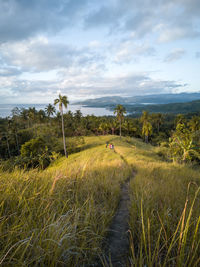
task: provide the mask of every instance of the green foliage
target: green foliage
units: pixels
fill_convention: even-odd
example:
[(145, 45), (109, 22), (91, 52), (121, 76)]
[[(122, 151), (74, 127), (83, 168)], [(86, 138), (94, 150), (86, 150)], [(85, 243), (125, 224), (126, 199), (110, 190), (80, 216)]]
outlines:
[(35, 138), (37, 139), (32, 139), (24, 144), (22, 145), (21, 150), (21, 154), (23, 158), (23, 156), (26, 157), (35, 156), (43, 152), (45, 148), (45, 143), (43, 139), (41, 138)]
[[(73, 140), (67, 140), (72, 137), (96, 135), (114, 134), (141, 138), (154, 145), (160, 145), (164, 142), (168, 143), (171, 136), (170, 143), (172, 139), (173, 141), (176, 125), (183, 122), (192, 133), (192, 142), (194, 150), (189, 152), (189, 156), (186, 156), (185, 162), (194, 161), (199, 162), (197, 149), (200, 145), (200, 138), (198, 132), (200, 129), (200, 116), (192, 114), (183, 115), (179, 113), (176, 117), (173, 115), (166, 115), (158, 113), (150, 114), (145, 110), (141, 118), (134, 118), (129, 115), (125, 117), (125, 108), (121, 105), (117, 105), (115, 112), (117, 115), (117, 120), (111, 116), (95, 117), (97, 116), (83, 116), (79, 109), (74, 114), (70, 111), (60, 113), (59, 111), (54, 117), (50, 117), (55, 113), (55, 107), (50, 104), (45, 108), (46, 113), (42, 110), (37, 110), (34, 108), (24, 109), (14, 108), (12, 112), (12, 117), (0, 120), (0, 156), (5, 160), (9, 159), (12, 162), (11, 158), (19, 155), (21, 147), (24, 143), (40, 137), (44, 140), (50, 154), (54, 152), (63, 154), (66, 146), (66, 153), (73, 153), (79, 150), (78, 144), (74, 144)], [(182, 162), (178, 146), (171, 145), (172, 159)], [(55, 101), (62, 108), (68, 104), (68, 99), (60, 95)], [(62, 144), (66, 141), (66, 145)]]
[(32, 139), (21, 146), (21, 156), (16, 159), (15, 164), (18, 166), (28, 168), (33, 168), (38, 167), (42, 169), (46, 168), (50, 163), (51, 155), (51, 154), (48, 149), (48, 148), (45, 143), (45, 141), (41, 138), (39, 137), (35, 139)]
[(56, 113), (56, 109), (55, 108), (52, 104), (48, 104), (48, 105), (45, 109), (45, 111), (48, 117), (50, 117), (50, 116), (55, 114)]
[(145, 138), (145, 142), (148, 143), (150, 135), (151, 137), (153, 130), (153, 129), (152, 125), (150, 121), (150, 116), (148, 112), (147, 111), (143, 111), (143, 113), (140, 119), (140, 120), (142, 123), (142, 134)]
[(115, 109), (114, 110), (114, 114), (116, 114), (118, 120), (121, 121), (123, 120), (125, 113), (126, 115), (126, 110), (123, 105), (119, 105), (121, 104), (117, 105)]
[(176, 160), (182, 162), (190, 161), (193, 159), (200, 159), (200, 149), (196, 143), (195, 145), (194, 138), (194, 133), (192, 133), (190, 129), (183, 123), (178, 123), (176, 127), (176, 131), (174, 132), (169, 144), (170, 149), (173, 160)]

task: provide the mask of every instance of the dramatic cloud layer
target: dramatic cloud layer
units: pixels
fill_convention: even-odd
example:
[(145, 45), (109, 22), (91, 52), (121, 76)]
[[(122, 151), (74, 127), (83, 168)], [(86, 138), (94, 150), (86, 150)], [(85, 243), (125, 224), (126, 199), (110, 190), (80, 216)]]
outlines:
[(198, 70), (200, 63), (199, 41), (200, 37), (200, 5), (199, 0), (128, 0), (124, 1), (120, 0), (75, 0), (1, 0), (0, 5), (0, 102), (12, 103), (10, 102), (52, 102), (59, 91), (67, 95), (72, 100), (108, 95), (136, 95), (158, 93), (190, 91), (200, 91)]

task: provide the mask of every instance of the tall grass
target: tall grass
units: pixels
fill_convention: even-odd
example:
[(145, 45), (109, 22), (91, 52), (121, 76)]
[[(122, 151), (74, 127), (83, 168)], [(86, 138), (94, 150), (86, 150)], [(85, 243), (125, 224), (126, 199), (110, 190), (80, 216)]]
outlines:
[[(200, 177), (199, 170), (187, 166), (174, 164), (161, 159), (158, 149), (131, 138), (119, 138), (108, 136), (103, 137), (85, 137), (85, 143), (80, 147), (83, 151), (71, 155), (69, 159), (61, 158), (44, 171), (31, 170), (27, 172), (16, 170), (11, 173), (0, 171), (0, 266), (89, 266), (102, 252), (101, 244), (117, 207), (120, 197), (120, 186), (131, 174), (130, 168), (135, 170), (136, 174), (130, 185), (131, 204), (130, 209), (130, 266), (200, 266), (200, 214), (199, 210), (200, 200)], [(105, 143), (112, 140), (115, 145), (116, 152), (105, 148)]]
[[(120, 184), (125, 180), (129, 173), (124, 163), (118, 155), (112, 151), (105, 148), (105, 144), (72, 155), (67, 160), (63, 158), (60, 159), (46, 170), (42, 171), (32, 170), (28, 172), (16, 170), (12, 173), (0, 172), (0, 266), (78, 266), (89, 263), (94, 258), (101, 252), (101, 242), (106, 233), (106, 230), (115, 211), (120, 195)], [(103, 141), (96, 138), (97, 144)]]
[(200, 228), (199, 230), (200, 216), (199, 208), (200, 204), (200, 177), (199, 170), (194, 170), (186, 166), (167, 163), (157, 156), (158, 149), (133, 139), (128, 139), (124, 138), (123, 142), (118, 142), (117, 151), (125, 157), (128, 163), (135, 169), (137, 174), (131, 182), (131, 196), (130, 219), (130, 266), (200, 266)]

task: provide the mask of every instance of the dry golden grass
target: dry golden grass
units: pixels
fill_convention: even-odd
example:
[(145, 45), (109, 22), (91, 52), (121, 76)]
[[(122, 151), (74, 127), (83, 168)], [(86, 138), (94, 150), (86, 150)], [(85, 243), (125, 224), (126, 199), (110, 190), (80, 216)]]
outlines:
[(131, 245), (131, 258), (132, 266), (197, 266), (200, 264), (200, 228), (199, 230), (200, 214), (199, 210), (200, 202), (200, 176), (199, 169), (193, 169), (185, 165), (179, 165), (163, 161), (157, 154), (158, 148), (152, 147), (134, 139), (124, 138), (122, 142), (118, 142), (116, 148), (117, 152), (123, 156), (129, 164), (135, 169), (137, 174), (131, 183), (131, 196), (132, 198), (130, 212), (131, 216), (130, 221), (130, 225), (132, 238)]
[[(120, 196), (120, 186), (131, 174), (132, 168), (137, 172), (131, 183), (130, 192), (131, 196), (130, 217), (130, 266), (198, 266), (200, 262), (200, 233), (199, 229), (200, 217), (199, 209), (200, 199), (199, 192), (200, 178), (199, 169), (195, 170), (188, 166), (172, 164), (161, 159), (158, 155), (158, 149), (132, 138), (121, 138), (110, 136), (102, 136), (100, 137), (85, 137), (86, 142), (82, 147), (83, 151), (72, 155), (68, 159), (60, 158), (46, 170), (42, 171), (32, 170), (27, 172), (16, 170), (10, 173), (0, 171), (0, 266), (79, 266), (91, 263), (101, 252), (101, 243), (116, 209)], [(105, 148), (105, 142), (113, 140), (116, 152)]]

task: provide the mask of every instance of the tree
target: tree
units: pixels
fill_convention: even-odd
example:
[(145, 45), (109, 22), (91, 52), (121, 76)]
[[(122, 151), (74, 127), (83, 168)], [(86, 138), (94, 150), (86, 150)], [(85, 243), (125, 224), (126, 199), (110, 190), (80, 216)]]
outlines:
[(102, 122), (99, 127), (99, 129), (103, 134), (104, 135), (108, 133), (109, 128), (109, 124), (105, 122)]
[(74, 117), (77, 123), (79, 124), (81, 122), (82, 114), (80, 110), (76, 110), (75, 114), (74, 112)]
[(184, 115), (182, 114), (177, 114), (175, 118), (175, 126), (176, 128), (177, 124), (182, 123), (186, 123), (186, 119)]
[(48, 148), (45, 143), (45, 140), (39, 137), (38, 138), (29, 140), (29, 141), (22, 145), (21, 150), (21, 155), (16, 162), (16, 165), (27, 168), (31, 168), (40, 167), (42, 170), (50, 164), (51, 157), (51, 154), (48, 149)]
[(52, 115), (56, 113), (56, 110), (54, 106), (50, 104), (49, 103), (47, 107), (46, 105), (45, 111), (49, 119), (51, 116)]
[(39, 123), (41, 123), (45, 122), (46, 114), (44, 110), (40, 109), (37, 113), (37, 119)]
[(62, 125), (63, 140), (64, 152), (67, 159), (68, 157), (68, 155), (66, 149), (66, 143), (65, 139), (64, 126), (63, 111), (63, 105), (66, 109), (69, 102), (67, 98), (67, 96), (61, 96), (61, 95), (60, 93), (58, 98), (54, 100), (54, 105), (57, 105), (58, 103), (60, 112), (61, 113)]
[(29, 121), (28, 110), (23, 108), (22, 107), (20, 114), (20, 118), (21, 118), (24, 125), (24, 128), (26, 128), (26, 122), (28, 122), (28, 128), (29, 126)]
[(122, 128), (123, 128), (127, 135), (132, 136), (134, 136), (137, 130), (136, 125), (132, 122), (134, 121), (130, 119), (126, 119), (126, 120), (123, 124)]
[(194, 143), (195, 134), (192, 133), (190, 129), (186, 127), (186, 124), (182, 123), (178, 123), (176, 127), (176, 131), (173, 134), (171, 139), (170, 137), (170, 145), (169, 143), (171, 153), (172, 155), (173, 161), (175, 160), (179, 160), (183, 162), (187, 162), (185, 161), (190, 160), (193, 158), (197, 158), (200, 159), (200, 153), (198, 145)]
[(193, 116), (188, 123), (188, 125), (193, 133), (194, 132), (195, 132), (199, 130), (200, 128), (200, 118), (197, 116)]
[(121, 125), (124, 118), (124, 114), (126, 114), (126, 110), (125, 107), (124, 107), (120, 104), (118, 105), (117, 105), (114, 111), (114, 115), (115, 113), (118, 121), (119, 121), (120, 125), (120, 139), (121, 137)]
[(19, 147), (19, 142), (18, 138), (17, 129), (16, 117), (13, 117), (11, 120), (9, 117), (8, 122), (8, 130), (10, 130), (12, 134), (14, 134), (16, 141), (16, 146), (18, 154), (20, 154)]
[(155, 125), (157, 129), (158, 134), (159, 133), (161, 124), (162, 124), (163, 120), (163, 115), (160, 113), (153, 113), (151, 116), (152, 120)]
[(147, 121), (143, 123), (142, 132), (142, 136), (143, 134), (145, 138), (145, 142), (148, 143), (149, 139), (149, 137), (152, 133), (152, 126), (150, 122)]
[(28, 113), (29, 125), (30, 128), (30, 122), (31, 120), (32, 124), (35, 122), (36, 122), (37, 111), (34, 106), (32, 109), (31, 106), (28, 110)]
[(150, 122), (150, 117), (148, 112), (147, 111), (143, 111), (143, 113), (140, 119), (140, 120), (143, 124), (142, 129), (142, 134), (145, 138), (145, 142), (148, 143), (149, 137), (152, 133), (152, 128), (153, 130), (152, 124)]

